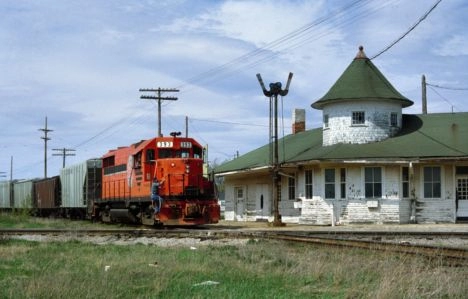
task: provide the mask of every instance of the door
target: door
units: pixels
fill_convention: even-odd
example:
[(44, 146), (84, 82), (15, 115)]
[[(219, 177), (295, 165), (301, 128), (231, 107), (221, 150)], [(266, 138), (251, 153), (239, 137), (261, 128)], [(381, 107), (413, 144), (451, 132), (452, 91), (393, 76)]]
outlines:
[(271, 198), (268, 186), (270, 186), (267, 184), (257, 184), (256, 189), (256, 216), (261, 219), (267, 219), (270, 215), (271, 217)]
[(456, 202), (456, 211), (457, 219), (468, 219), (468, 175), (466, 176), (457, 176)]
[(236, 207), (235, 208), (235, 219), (238, 220), (243, 220), (245, 215), (245, 187), (241, 186), (234, 188), (234, 198)]

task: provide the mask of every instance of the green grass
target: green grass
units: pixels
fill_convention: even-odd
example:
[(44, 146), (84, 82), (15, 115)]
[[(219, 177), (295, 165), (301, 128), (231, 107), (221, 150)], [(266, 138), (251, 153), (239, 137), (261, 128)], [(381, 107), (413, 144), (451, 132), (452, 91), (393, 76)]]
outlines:
[[(186, 248), (166, 248), (149, 245), (120, 246), (116, 245), (98, 245), (76, 241), (47, 243), (0, 239), (0, 298), (464, 298), (468, 292), (466, 281), (467, 269), (448, 267), (436, 262), (430, 263), (420, 257), (378, 253), (356, 250), (316, 247), (268, 241), (264, 242), (250, 242), (244, 246), (199, 246), (197, 250)], [(219, 282), (214, 285), (196, 285), (207, 281)], [(111, 267), (105, 272), (106, 265)]]
[[(424, 257), (338, 248), (332, 248), (267, 241), (250, 241), (244, 246), (198, 246), (197, 251), (184, 247), (167, 248), (150, 245), (98, 245), (76, 241), (43, 243), (8, 239), (0, 235), (0, 298), (246, 298), (465, 298), (468, 293), (468, 269), (464, 267), (448, 267), (441, 261), (429, 261)], [(92, 222), (34, 218), (23, 215), (0, 215), (0, 226), (15, 228), (76, 228), (97, 227)], [(213, 281), (220, 284), (208, 285), (196, 285), (208, 281)], [(111, 266), (106, 272), (105, 266)]]
[(0, 215), (0, 228), (26, 228), (30, 229), (39, 228), (54, 228), (58, 229), (65, 228), (71, 229), (99, 227), (110, 227), (104, 224), (98, 223), (93, 223), (89, 220), (85, 220), (81, 221), (65, 219), (57, 218), (49, 218), (33, 217), (26, 213), (22, 209), (18, 212), (2, 213)]

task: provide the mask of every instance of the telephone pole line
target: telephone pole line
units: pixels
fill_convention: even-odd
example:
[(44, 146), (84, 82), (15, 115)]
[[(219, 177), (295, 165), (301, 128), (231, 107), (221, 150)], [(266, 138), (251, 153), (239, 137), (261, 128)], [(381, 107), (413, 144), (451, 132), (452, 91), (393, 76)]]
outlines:
[(55, 156), (62, 156), (63, 158), (63, 164), (62, 168), (65, 168), (65, 164), (66, 156), (75, 156), (75, 153), (67, 153), (70, 152), (74, 152), (75, 150), (76, 149), (71, 149), (63, 148), (61, 149), (53, 149), (53, 151), (59, 151), (62, 153), (57, 153), (52, 155)]
[(47, 115), (45, 118), (45, 127), (38, 130), (44, 132), (44, 136), (39, 138), (44, 139), (44, 178), (47, 178), (47, 141), (51, 139), (51, 138), (48, 137), (48, 132), (52, 132), (53, 130), (48, 129), (47, 122)]
[(155, 92), (157, 96), (141, 95), (140, 98), (143, 99), (158, 100), (158, 137), (162, 137), (161, 126), (161, 101), (167, 100), (171, 100), (174, 101), (178, 99), (177, 97), (161, 97), (162, 93), (167, 92), (179, 92), (179, 90), (177, 89), (168, 89), (159, 88), (155, 89), (139, 89), (140, 92)]

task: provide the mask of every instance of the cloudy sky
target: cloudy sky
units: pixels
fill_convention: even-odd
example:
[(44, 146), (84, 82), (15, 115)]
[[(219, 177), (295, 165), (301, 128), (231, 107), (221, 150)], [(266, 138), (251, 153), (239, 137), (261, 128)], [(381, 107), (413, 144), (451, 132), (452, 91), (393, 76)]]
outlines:
[[(40, 0), (0, 0), (0, 141), (0, 172), (10, 177), (10, 160), (13, 155), (13, 179), (40, 177), (44, 175), (44, 144), (42, 131), (47, 115), (49, 132), (48, 153), (48, 176), (57, 175), (63, 160), (54, 149), (74, 149), (76, 155), (67, 157), (67, 165), (78, 163), (92, 157), (100, 157), (110, 149), (153, 137), (157, 134), (157, 105), (155, 101), (140, 99), (140, 88), (178, 88), (180, 92), (163, 94), (178, 97), (177, 101), (163, 101), (162, 133), (166, 135), (173, 131), (185, 131), (185, 120), (188, 116), (188, 134), (209, 147), (209, 160), (218, 164), (239, 154), (243, 154), (268, 142), (269, 101), (262, 93), (255, 75), (260, 72), (266, 84), (279, 81), (285, 84), (289, 71), (294, 73), (289, 94), (280, 101), (280, 135), (291, 134), (291, 115), (294, 108), (306, 108), (306, 129), (320, 127), (321, 113), (309, 106), (324, 95), (351, 62), (362, 44), (368, 57), (374, 56), (400, 37), (424, 15), (436, 2), (431, 0), (408, 1), (404, 0), (333, 0), (329, 1), (285, 0), (222, 1), (206, 0), (108, 0)], [(427, 18), (397, 44), (372, 61), (401, 93), (416, 103), (403, 111), (409, 115), (421, 112), (421, 76), (425, 73), (428, 83), (444, 87), (467, 89), (468, 85), (468, 3), (464, 0), (443, 0)], [(428, 113), (468, 111), (468, 91), (447, 89), (428, 86)]]

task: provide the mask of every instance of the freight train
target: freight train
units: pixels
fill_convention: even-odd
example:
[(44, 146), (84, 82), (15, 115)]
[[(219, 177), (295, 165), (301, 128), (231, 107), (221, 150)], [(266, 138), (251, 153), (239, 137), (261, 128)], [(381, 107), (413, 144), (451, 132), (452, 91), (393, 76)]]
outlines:
[(216, 223), (220, 220), (220, 209), (213, 180), (209, 179), (205, 168), (203, 147), (193, 138), (179, 137), (180, 133), (171, 133), (171, 137), (158, 137), (141, 141), (131, 145), (111, 150), (100, 158), (87, 160), (81, 163), (61, 169), (60, 175), (50, 178), (0, 182), (0, 209), (29, 210), (35, 215), (98, 220), (105, 222), (123, 222), (140, 223), (146, 225), (196, 225)]

